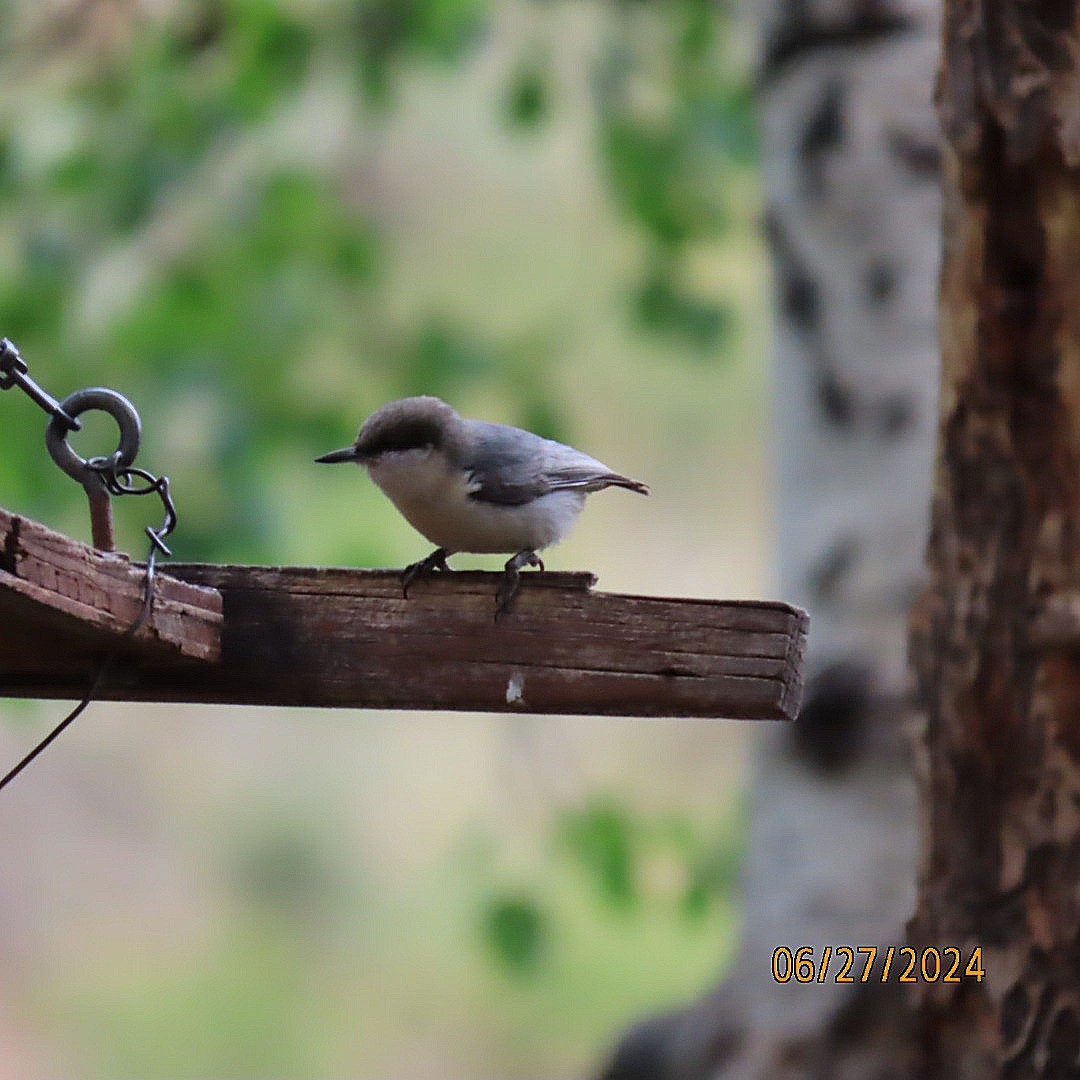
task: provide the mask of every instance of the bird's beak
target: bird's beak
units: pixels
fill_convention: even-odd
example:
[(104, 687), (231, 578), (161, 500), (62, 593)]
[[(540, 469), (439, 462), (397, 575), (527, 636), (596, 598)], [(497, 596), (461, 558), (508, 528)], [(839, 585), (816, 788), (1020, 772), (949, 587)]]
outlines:
[(355, 461), (357, 458), (355, 446), (350, 446), (345, 448), (333, 451), (315, 459), (316, 463), (338, 463), (342, 462)]

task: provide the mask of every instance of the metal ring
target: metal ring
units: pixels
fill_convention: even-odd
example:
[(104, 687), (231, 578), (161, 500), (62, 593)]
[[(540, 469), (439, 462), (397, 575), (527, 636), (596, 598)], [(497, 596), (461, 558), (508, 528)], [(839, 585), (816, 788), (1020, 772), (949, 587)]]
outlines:
[[(124, 469), (132, 465), (140, 447), (141, 421), (135, 408), (126, 397), (108, 388), (96, 387), (81, 389), (67, 396), (60, 404), (63, 411), (71, 417), (76, 417), (89, 410), (101, 410), (112, 416), (118, 425), (120, 436), (117, 448), (112, 457), (115, 469)], [(60, 469), (79, 482), (84, 483), (88, 480), (91, 472), (87, 462), (67, 443), (68, 429), (61, 418), (51, 417), (46, 430), (46, 445), (51, 456)]]

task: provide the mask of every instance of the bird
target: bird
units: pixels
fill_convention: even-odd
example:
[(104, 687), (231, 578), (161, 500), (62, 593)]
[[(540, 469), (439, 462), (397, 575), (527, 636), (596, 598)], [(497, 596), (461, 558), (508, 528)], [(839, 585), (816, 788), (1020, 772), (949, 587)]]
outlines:
[(414, 529), (437, 547), (429, 556), (405, 567), (402, 576), (403, 595), (419, 577), (451, 569), (446, 560), (455, 553), (510, 554), (496, 596), (495, 620), (508, 611), (519, 586), (521, 569), (530, 566), (545, 569), (538, 552), (562, 540), (583, 508), (587, 494), (614, 486), (647, 495), (648, 485), (616, 472), (596, 459), (572, 447), (517, 427), (466, 418), (439, 397), (425, 395), (400, 398), (383, 405), (363, 422), (353, 444), (314, 459), (325, 464), (352, 462), (361, 465)]

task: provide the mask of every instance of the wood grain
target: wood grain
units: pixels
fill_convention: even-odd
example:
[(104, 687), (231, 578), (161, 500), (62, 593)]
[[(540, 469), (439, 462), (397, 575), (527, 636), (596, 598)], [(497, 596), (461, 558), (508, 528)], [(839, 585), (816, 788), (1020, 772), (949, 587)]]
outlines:
[[(113, 648), (144, 606), (145, 569), (119, 553), (104, 554), (31, 520), (0, 510), (0, 672), (25, 664), (40, 671), (72, 660), (85, 667), (86, 660)], [(212, 588), (194, 585), (157, 572), (151, 616), (126, 646), (138, 654), (215, 661), (220, 653), (222, 600)]]
[[(730, 717), (790, 720), (799, 709), (806, 613), (781, 603), (666, 599), (592, 592), (592, 574), (527, 573), (512, 611), (496, 623), (493, 618), (497, 573), (467, 572), (440, 575), (418, 582), (404, 599), (397, 570), (171, 564), (168, 573), (189, 583), (218, 590), (225, 601), (221, 662), (197, 669), (139, 657), (114, 677), (102, 696), (118, 699), (305, 706), (467, 710), (600, 715)], [(71, 696), (69, 673), (61, 661), (17, 670), (0, 665), (0, 692), (25, 696)]]

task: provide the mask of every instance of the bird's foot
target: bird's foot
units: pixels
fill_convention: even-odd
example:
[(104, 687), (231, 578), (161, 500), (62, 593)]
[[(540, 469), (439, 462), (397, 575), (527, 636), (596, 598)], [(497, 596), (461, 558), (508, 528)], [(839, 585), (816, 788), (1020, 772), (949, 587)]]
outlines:
[(536, 566), (541, 572), (545, 569), (543, 561), (535, 551), (525, 550), (515, 555), (506, 562), (504, 576), (496, 593), (496, 609), (495, 616), (496, 622), (500, 615), (506, 614), (519, 588), (521, 569), (526, 566)]
[(438, 548), (425, 558), (406, 567), (403, 572), (402, 577), (403, 596), (407, 599), (409, 587), (420, 577), (433, 572), (439, 571), (452, 572), (452, 568), (447, 563), (448, 552), (443, 548)]

